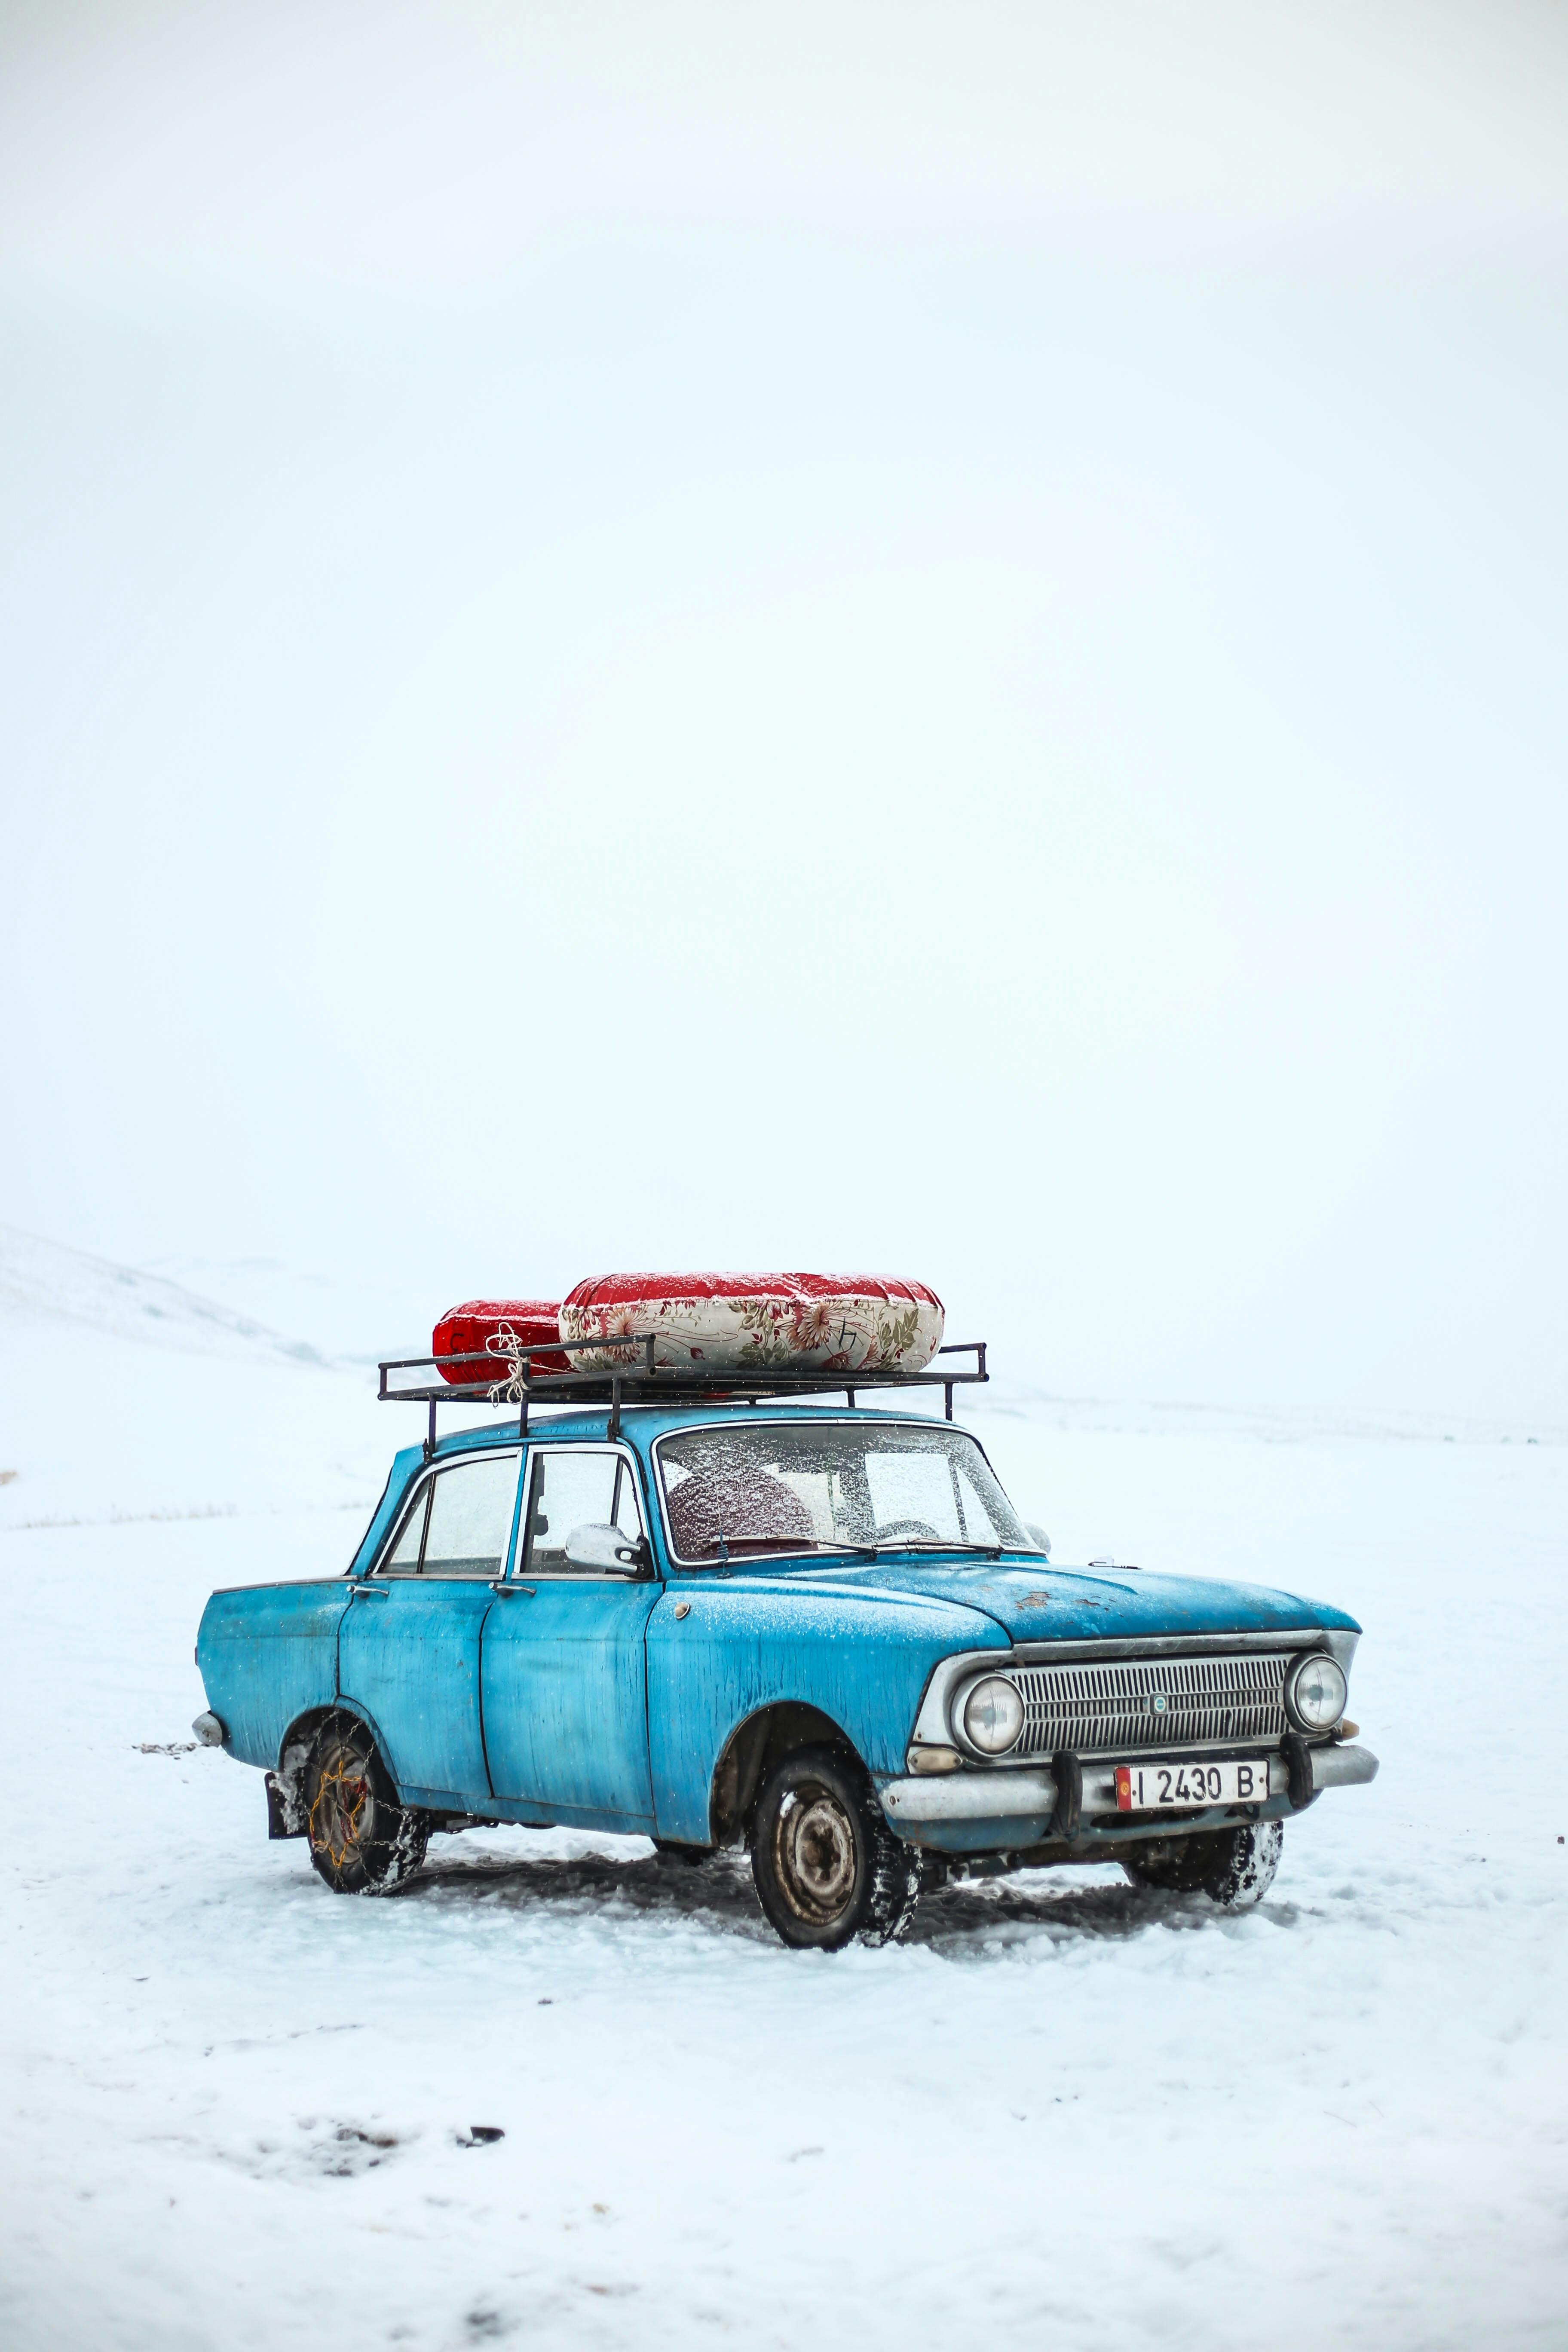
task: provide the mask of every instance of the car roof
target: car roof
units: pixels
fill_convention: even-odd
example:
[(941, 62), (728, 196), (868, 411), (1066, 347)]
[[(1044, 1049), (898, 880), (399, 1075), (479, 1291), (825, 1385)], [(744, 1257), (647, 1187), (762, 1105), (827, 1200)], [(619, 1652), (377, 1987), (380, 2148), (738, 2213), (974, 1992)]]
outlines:
[[(900, 1412), (761, 1400), (757, 1405), (720, 1403), (678, 1407), (624, 1405), (620, 1416), (622, 1439), (646, 1454), (658, 1437), (673, 1431), (744, 1423), (837, 1421), (868, 1424), (926, 1422), (934, 1426), (963, 1426), (945, 1423), (942, 1416), (904, 1410)], [(606, 1442), (609, 1421), (607, 1410), (531, 1414), (527, 1436), (532, 1444)], [(437, 1441), (437, 1458), (518, 1442), (515, 1422), (505, 1420), (484, 1427), (455, 1433)]]

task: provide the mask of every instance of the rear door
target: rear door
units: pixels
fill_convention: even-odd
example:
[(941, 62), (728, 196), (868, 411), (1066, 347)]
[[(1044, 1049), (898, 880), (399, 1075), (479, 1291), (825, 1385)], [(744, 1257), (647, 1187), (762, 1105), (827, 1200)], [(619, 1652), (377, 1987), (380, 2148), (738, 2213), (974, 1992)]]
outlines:
[(613, 1574), (575, 1570), (567, 1559), (574, 1529), (616, 1525), (631, 1539), (645, 1535), (640, 1481), (635, 1455), (620, 1445), (534, 1444), (511, 1592), (497, 1603), (485, 1624), (482, 1663), (483, 1714), (490, 1777), (496, 1796), (540, 1804), (560, 1821), (632, 1831), (652, 1831), (653, 1814), (647, 1730), (646, 1625), (662, 1588), (649, 1574)]
[(353, 1598), (339, 1637), (339, 1685), (342, 1697), (361, 1708), (377, 1733), (384, 1759), (401, 1796), (413, 1802), (460, 1804), (489, 1794), (479, 1706), (480, 1646), (484, 1619), (494, 1600), (493, 1582), (504, 1573), (512, 1535), (521, 1454), (516, 1446), (469, 1455), (432, 1468), (418, 1483), (382, 1561)]

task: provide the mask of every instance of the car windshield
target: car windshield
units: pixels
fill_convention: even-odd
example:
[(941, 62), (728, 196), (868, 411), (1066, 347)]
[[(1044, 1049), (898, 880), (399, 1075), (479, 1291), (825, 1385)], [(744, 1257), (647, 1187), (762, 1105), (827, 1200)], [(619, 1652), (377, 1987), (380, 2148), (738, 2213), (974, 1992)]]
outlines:
[(818, 1423), (710, 1427), (663, 1436), (655, 1448), (675, 1555), (685, 1563), (707, 1563), (768, 1554), (932, 1548), (992, 1552), (1004, 1549), (1037, 1551), (973, 1437), (941, 1423), (885, 1424), (826, 1420)]

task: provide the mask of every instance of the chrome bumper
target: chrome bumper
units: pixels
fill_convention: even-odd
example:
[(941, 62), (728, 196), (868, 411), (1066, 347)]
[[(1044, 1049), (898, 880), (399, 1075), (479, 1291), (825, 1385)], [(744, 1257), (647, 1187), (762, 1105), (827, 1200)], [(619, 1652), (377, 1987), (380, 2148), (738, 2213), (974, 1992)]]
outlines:
[[(1051, 1771), (1037, 1769), (981, 1769), (892, 1780), (880, 1788), (880, 1801), (891, 1827), (907, 1838), (919, 1838), (923, 1830), (974, 1829), (990, 1823), (1016, 1836), (1022, 1827), (1030, 1831), (1026, 1843), (1043, 1842), (1057, 1804), (1057, 1785)], [(1371, 1782), (1379, 1769), (1377, 1757), (1361, 1746), (1328, 1744), (1310, 1749), (1314, 1793), (1325, 1789)], [(1120, 1827), (1131, 1829), (1139, 1816), (1118, 1812), (1114, 1762), (1085, 1761), (1082, 1767), (1082, 1815), (1087, 1827), (1092, 1817), (1110, 1816)], [(1269, 1756), (1269, 1813), (1289, 1812), (1289, 1769), (1283, 1756)], [(1194, 1813), (1192, 1826), (1206, 1825), (1209, 1816)]]
[[(1314, 1790), (1335, 1787), (1364, 1784), (1376, 1778), (1380, 1759), (1371, 1751), (1355, 1744), (1342, 1744), (1311, 1749)], [(1274, 1767), (1271, 1762), (1270, 1789), (1274, 1786)]]

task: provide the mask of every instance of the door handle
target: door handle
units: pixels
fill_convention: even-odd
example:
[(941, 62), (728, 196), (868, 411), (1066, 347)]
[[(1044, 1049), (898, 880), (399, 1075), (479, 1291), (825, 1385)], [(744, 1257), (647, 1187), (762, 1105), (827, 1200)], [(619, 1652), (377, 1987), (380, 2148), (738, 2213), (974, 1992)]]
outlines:
[(371, 1599), (384, 1601), (389, 1598), (389, 1588), (384, 1584), (380, 1586), (356, 1581), (350, 1584), (349, 1597), (351, 1601), (354, 1599)]
[(497, 1580), (490, 1582), (490, 1590), (499, 1596), (512, 1593), (521, 1593), (528, 1597), (535, 1597), (536, 1588), (511, 1580)]

